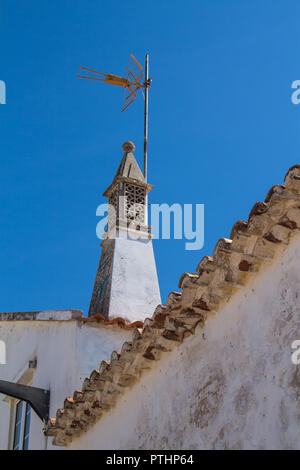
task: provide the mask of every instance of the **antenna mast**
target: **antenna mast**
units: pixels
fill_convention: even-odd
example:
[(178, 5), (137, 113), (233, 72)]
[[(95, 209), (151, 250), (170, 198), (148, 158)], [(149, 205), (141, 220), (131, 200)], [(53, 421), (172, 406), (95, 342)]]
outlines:
[(145, 182), (147, 182), (147, 155), (148, 133), (148, 92), (150, 84), (149, 83), (149, 56), (150, 55), (146, 54), (145, 61), (145, 101), (144, 106), (145, 104), (144, 115), (144, 174)]

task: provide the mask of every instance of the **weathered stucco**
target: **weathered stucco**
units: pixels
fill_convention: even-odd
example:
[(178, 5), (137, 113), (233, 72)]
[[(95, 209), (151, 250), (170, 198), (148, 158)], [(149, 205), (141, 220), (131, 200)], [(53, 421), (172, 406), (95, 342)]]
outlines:
[(157, 305), (161, 303), (160, 293), (153, 249), (152, 240), (148, 238), (140, 238), (137, 240), (131, 240), (129, 235), (120, 231), (119, 236), (115, 241), (115, 249), (112, 274), (112, 282), (109, 311), (109, 316), (112, 317), (120, 315), (131, 322), (151, 317)]
[(152, 316), (154, 310), (161, 301), (160, 292), (152, 243), (147, 215), (147, 195), (152, 188), (146, 181), (133, 154), (135, 147), (132, 142), (125, 142), (122, 147), (124, 155), (113, 181), (103, 195), (108, 197), (108, 211), (107, 230), (103, 235), (102, 250), (88, 315), (100, 314), (104, 316), (106, 320), (121, 316), (129, 322), (142, 321), (146, 318)]
[[(92, 369), (99, 366), (100, 356), (109, 359), (112, 347), (117, 349), (132, 335), (129, 330), (119, 328), (117, 325), (104, 326), (95, 322), (84, 323), (77, 319), (80, 315), (70, 315), (70, 311), (41, 312), (30, 314), (17, 314), (3, 315), (0, 324), (0, 339), (6, 343), (6, 365), (0, 364), (0, 376), (2, 380), (24, 383), (23, 377), (28, 375), (28, 367), (29, 361), (37, 360), (36, 368), (32, 371), (32, 385), (41, 388), (50, 390), (50, 417), (61, 406), (66, 396), (72, 394), (74, 390), (81, 388), (84, 379)], [(44, 425), (34, 412), (32, 413), (29, 449), (47, 449), (52, 448), (52, 441), (44, 436), (43, 431)], [(0, 449), (7, 449), (8, 447), (10, 413), (9, 404), (0, 393)]]
[(300, 369), (291, 362), (291, 343), (300, 337), (300, 236), (296, 235), (287, 249), (276, 258), (275, 262), (256, 275), (214, 315), (209, 315), (203, 328), (197, 327), (195, 333), (170, 353), (166, 353), (149, 371), (145, 371), (139, 381), (121, 397), (114, 408), (105, 414), (94, 426), (72, 442), (68, 449), (279, 449), (300, 449), (299, 427), (300, 419)]

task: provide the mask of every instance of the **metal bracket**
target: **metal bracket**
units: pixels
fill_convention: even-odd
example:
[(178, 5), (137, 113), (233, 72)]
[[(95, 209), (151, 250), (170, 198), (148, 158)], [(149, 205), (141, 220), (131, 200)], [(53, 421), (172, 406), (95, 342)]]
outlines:
[(28, 386), (11, 382), (0, 380), (0, 393), (22, 400), (28, 402), (39, 417), (43, 422), (47, 422), (49, 418), (50, 395), (50, 391), (30, 386)]

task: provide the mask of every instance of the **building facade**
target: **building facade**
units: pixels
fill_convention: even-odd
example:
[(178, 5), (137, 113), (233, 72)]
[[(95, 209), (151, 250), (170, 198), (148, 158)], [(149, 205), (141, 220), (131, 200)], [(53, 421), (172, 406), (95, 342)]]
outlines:
[[(161, 301), (150, 230), (147, 219), (147, 194), (153, 187), (146, 183), (133, 154), (134, 144), (127, 141), (122, 147), (124, 154), (114, 180), (104, 194), (109, 199), (107, 228), (103, 238), (100, 260), (87, 319), (80, 311), (74, 310), (43, 312), (21, 312), (0, 314), (0, 416), (0, 449), (24, 450), (29, 449), (49, 449), (53, 447), (52, 440), (44, 435), (43, 429), (50, 416), (54, 415), (66, 396), (72, 394), (76, 389), (78, 397), (85, 379), (93, 369), (99, 368), (101, 360), (109, 360), (112, 350), (120, 350), (123, 343), (130, 340), (133, 329), (141, 327), (145, 318), (152, 315), (154, 309)], [(47, 411), (39, 416), (36, 411), (44, 406), (43, 393), (49, 395), (49, 405)], [(32, 402), (24, 400), (29, 392)]]
[[(81, 388), (84, 378), (89, 374), (91, 369), (99, 367), (99, 355), (109, 360), (112, 344), (117, 350), (131, 336), (130, 328), (124, 328), (125, 324), (100, 321), (96, 318), (88, 321), (82, 318), (82, 312), (75, 310), (67, 311), (37, 312), (27, 312), (0, 314), (0, 335), (6, 346), (6, 364), (0, 365), (1, 380), (38, 388), (49, 391), (50, 399), (49, 416), (53, 415), (63, 402), (66, 396)], [(43, 450), (52, 448), (52, 440), (44, 436), (43, 429), (45, 424), (32, 409), (28, 409), (27, 402), (0, 393), (0, 450), (19, 450), (26, 449)]]

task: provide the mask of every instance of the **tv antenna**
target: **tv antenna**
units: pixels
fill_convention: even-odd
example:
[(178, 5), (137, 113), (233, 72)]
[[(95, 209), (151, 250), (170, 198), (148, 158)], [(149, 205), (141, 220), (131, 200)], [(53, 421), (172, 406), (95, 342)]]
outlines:
[[(145, 72), (140, 64), (132, 54), (130, 54), (127, 70), (126, 78), (120, 77), (115, 75), (102, 73), (80, 66), (78, 78), (102, 82), (109, 84), (123, 87), (124, 100), (121, 112), (123, 112), (135, 101), (138, 91), (141, 89), (144, 96), (144, 178), (147, 183), (147, 154), (148, 132), (148, 93), (152, 80), (149, 76), (149, 55), (147, 54), (145, 58)], [(82, 72), (86, 75), (81, 75)], [(142, 80), (144, 75), (144, 82)]]

